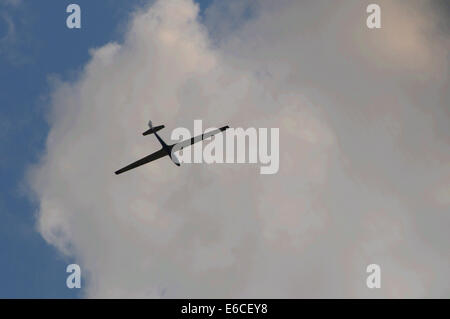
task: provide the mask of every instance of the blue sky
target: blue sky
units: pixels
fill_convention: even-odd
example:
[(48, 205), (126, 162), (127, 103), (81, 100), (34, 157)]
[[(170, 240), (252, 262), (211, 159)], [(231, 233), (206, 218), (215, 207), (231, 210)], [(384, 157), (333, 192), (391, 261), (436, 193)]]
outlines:
[[(82, 296), (82, 289), (68, 289), (65, 284), (67, 275), (64, 269), (71, 261), (64, 258), (52, 247), (47, 244), (35, 229), (35, 214), (37, 207), (27, 198), (24, 180), (27, 168), (38, 160), (43, 151), (48, 130), (46, 114), (50, 89), (49, 78), (55, 75), (64, 80), (69, 80), (76, 76), (77, 72), (89, 59), (89, 49), (103, 45), (111, 41), (120, 41), (122, 36), (122, 27), (126, 24), (128, 15), (135, 7), (147, 2), (142, 0), (118, 1), (110, 0), (94, 1), (90, 0), (62, 1), (58, 0), (22, 1), (17, 5), (7, 5), (5, 1), (0, 0), (0, 146), (2, 153), (0, 160), (0, 211), (2, 222), (0, 226), (0, 298), (69, 298)], [(68, 14), (64, 11), (69, 3), (78, 3), (82, 10), (82, 30), (70, 30), (64, 25)], [(199, 1), (202, 11), (208, 6), (211, 0)]]

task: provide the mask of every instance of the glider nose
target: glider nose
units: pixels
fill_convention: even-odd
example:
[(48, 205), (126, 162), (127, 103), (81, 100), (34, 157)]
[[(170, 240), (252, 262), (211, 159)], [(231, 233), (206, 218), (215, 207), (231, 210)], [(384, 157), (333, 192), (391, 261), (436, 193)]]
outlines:
[(174, 153), (171, 154), (171, 159), (175, 165), (179, 166), (181, 165), (180, 162)]

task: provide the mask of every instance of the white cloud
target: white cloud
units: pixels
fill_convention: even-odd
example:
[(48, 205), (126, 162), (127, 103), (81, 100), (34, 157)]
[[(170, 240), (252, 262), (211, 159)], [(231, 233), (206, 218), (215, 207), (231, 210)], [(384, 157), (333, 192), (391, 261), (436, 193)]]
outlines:
[[(92, 51), (92, 58), (76, 82), (55, 85), (46, 154), (32, 172), (29, 180), (40, 204), (37, 227), (46, 240), (74, 258), (88, 276), (87, 297), (411, 297), (448, 295), (448, 274), (450, 255), (448, 249), (450, 216), (442, 213), (447, 192), (441, 176), (450, 172), (442, 163), (449, 161), (448, 67), (446, 44), (433, 26), (432, 11), (421, 2), (409, 1), (407, 10), (400, 4), (381, 2), (382, 10), (389, 12), (380, 31), (365, 30), (365, 3), (358, 1), (330, 5), (329, 1), (301, 2), (258, 2), (252, 19), (238, 28), (223, 28), (223, 21), (243, 14), (236, 9), (223, 16), (212, 7), (209, 11), (216, 18), (207, 20), (209, 30), (221, 30), (213, 42), (197, 19), (198, 7), (188, 0), (160, 1), (133, 16), (124, 44), (111, 43)], [(259, 175), (258, 165), (188, 165), (178, 168), (164, 159), (117, 177), (112, 172), (159, 147), (153, 138), (139, 136), (149, 119), (167, 125), (163, 137), (169, 137), (170, 129), (178, 126), (191, 127), (194, 119), (202, 119), (206, 126), (280, 127), (280, 171), (276, 176)], [(366, 265), (376, 262), (382, 266), (383, 289), (371, 291), (365, 287)], [(435, 197), (427, 189), (443, 184)], [(393, 38), (408, 39), (404, 46)], [(420, 28), (409, 20), (420, 21)], [(395, 29), (398, 20), (404, 27)]]

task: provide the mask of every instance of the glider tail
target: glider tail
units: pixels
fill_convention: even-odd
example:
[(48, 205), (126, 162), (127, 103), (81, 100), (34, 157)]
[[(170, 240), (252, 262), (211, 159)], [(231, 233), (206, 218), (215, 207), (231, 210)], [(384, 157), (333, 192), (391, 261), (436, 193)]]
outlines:
[(164, 128), (164, 125), (162, 125), (154, 127), (153, 126), (151, 121), (149, 121), (148, 126), (149, 124), (149, 129), (142, 134), (145, 136), (151, 134), (153, 134), (160, 130)]

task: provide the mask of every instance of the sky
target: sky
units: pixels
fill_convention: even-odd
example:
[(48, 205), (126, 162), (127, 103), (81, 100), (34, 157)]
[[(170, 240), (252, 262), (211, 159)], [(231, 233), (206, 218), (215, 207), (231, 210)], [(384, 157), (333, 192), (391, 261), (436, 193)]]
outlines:
[[(450, 218), (449, 46), (448, 4), (438, 1), (381, 1), (383, 29), (373, 31), (365, 27), (367, 1), (346, 1), (336, 4), (325, 1), (201, 1), (178, 0), (162, 1), (77, 1), (82, 10), (82, 30), (70, 30), (65, 27), (67, 1), (0, 0), (0, 134), (1, 160), (1, 297), (65, 298), (88, 297), (448, 297), (450, 256), (448, 249)], [(273, 176), (261, 176), (252, 165), (193, 165), (177, 170), (166, 160), (119, 178), (110, 173), (155, 148), (157, 142), (139, 137), (149, 118), (168, 127), (192, 127), (193, 119), (203, 119), (209, 126), (280, 127), (280, 172)], [(365, 265), (379, 263), (386, 281), (381, 290), (371, 291), (365, 287)], [(80, 264), (83, 274), (83, 289), (71, 290), (65, 286), (65, 267), (72, 262)], [(170, 130), (160, 133), (168, 140)]]
[[(121, 39), (123, 35), (122, 27), (136, 7), (146, 2), (141, 0), (124, 1), (77, 1), (83, 11), (82, 19), (83, 27), (79, 30), (68, 30), (65, 24), (67, 5), (74, 1), (58, 1), (50, 0), (40, 1), (0, 0), (0, 82), (2, 86), (0, 93), (0, 146), (4, 155), (0, 159), (1, 183), (0, 211), (2, 216), (0, 249), (3, 253), (0, 259), (1, 277), (0, 298), (63, 298), (80, 296), (80, 291), (67, 289), (65, 282), (67, 275), (65, 270), (71, 259), (60, 255), (55, 249), (47, 244), (35, 229), (37, 206), (27, 198), (24, 178), (28, 165), (37, 161), (43, 148), (49, 130), (46, 117), (48, 98), (52, 78), (72, 79), (89, 58), (89, 50), (111, 41)], [(198, 3), (204, 8), (210, 1), (202, 1)]]

